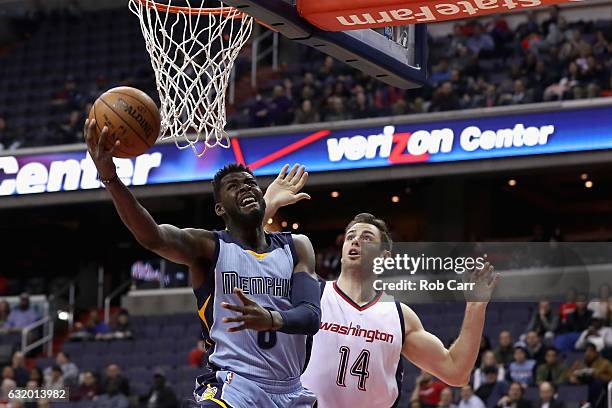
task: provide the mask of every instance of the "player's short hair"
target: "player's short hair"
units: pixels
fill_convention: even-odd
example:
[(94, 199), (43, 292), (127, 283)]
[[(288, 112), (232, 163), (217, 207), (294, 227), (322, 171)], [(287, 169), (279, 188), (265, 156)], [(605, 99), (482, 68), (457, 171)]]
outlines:
[(373, 214), (367, 213), (361, 213), (356, 215), (346, 228), (345, 231), (346, 232), (356, 224), (359, 223), (364, 223), (372, 225), (376, 227), (380, 231), (381, 237), (382, 249), (389, 251), (391, 251), (392, 247), (392, 240), (388, 228), (386, 224), (382, 219), (376, 218)]
[(254, 177), (254, 175), (251, 169), (244, 165), (239, 163), (231, 163), (226, 165), (216, 173), (214, 177), (212, 182), (213, 186), (213, 195), (216, 203), (217, 202), (220, 194), (221, 188), (221, 182), (224, 177), (229, 174), (234, 173), (245, 172), (249, 174)]

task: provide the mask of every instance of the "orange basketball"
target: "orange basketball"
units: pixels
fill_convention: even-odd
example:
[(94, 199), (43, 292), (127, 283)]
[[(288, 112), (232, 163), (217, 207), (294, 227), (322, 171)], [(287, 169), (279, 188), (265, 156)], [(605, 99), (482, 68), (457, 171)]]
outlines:
[(137, 89), (129, 87), (117, 87), (107, 91), (95, 101), (89, 114), (89, 119), (95, 119), (98, 137), (104, 126), (108, 127), (112, 142), (119, 139), (121, 143), (115, 152), (114, 157), (129, 158), (139, 156), (155, 144), (160, 132), (160, 113), (154, 101), (145, 93)]

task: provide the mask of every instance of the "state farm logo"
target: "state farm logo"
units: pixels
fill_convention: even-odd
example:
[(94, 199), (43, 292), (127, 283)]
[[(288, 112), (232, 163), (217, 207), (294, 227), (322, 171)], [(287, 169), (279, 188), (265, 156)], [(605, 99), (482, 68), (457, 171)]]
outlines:
[[(537, 7), (544, 3), (540, 0), (469, 0), (471, 1), (441, 2), (434, 4), (409, 7), (409, 3), (401, 8), (392, 8), (381, 6), (372, 6), (369, 12), (337, 15), (336, 19), (341, 26), (355, 28), (359, 26), (368, 27), (390, 25), (400, 22), (413, 23), (421, 23), (445, 20), (466, 18), (486, 14), (510, 11), (516, 9)], [(559, 3), (563, 1), (548, 1), (545, 3)]]
[(419, 130), (412, 132), (396, 132), (395, 126), (385, 126), (381, 134), (361, 135), (327, 139), (328, 158), (331, 162), (368, 160), (386, 158), (392, 164), (410, 163), (427, 161), (432, 154), (440, 154), (451, 153), (459, 149), (466, 152), (485, 151), (514, 148), (528, 148), (548, 144), (550, 136), (554, 134), (556, 128), (552, 125), (536, 126), (525, 127), (522, 123), (517, 123), (511, 128), (489, 129), (482, 129), (477, 126), (467, 126), (459, 132), (458, 146), (455, 146), (455, 130), (448, 128), (425, 130)]

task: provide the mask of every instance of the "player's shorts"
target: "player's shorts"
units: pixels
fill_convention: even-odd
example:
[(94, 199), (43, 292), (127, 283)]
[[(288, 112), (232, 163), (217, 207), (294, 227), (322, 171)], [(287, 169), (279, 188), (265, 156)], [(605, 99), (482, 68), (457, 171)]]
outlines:
[(194, 391), (196, 406), (202, 408), (312, 408), (316, 400), (315, 393), (305, 388), (298, 382), (296, 386), (278, 393), (263, 390), (257, 383), (230, 371), (218, 370), (199, 376), (196, 380), (196, 387)]

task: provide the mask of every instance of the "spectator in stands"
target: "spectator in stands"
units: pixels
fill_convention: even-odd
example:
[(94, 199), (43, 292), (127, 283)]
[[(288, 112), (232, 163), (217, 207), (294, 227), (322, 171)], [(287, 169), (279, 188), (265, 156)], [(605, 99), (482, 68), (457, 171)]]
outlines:
[(602, 394), (605, 393), (605, 385), (612, 380), (612, 363), (604, 357), (600, 355), (595, 344), (587, 344), (583, 360), (576, 361), (570, 369), (570, 383), (575, 384), (585, 384), (589, 386), (589, 401), (595, 406)]
[(563, 352), (572, 351), (574, 350), (575, 344), (583, 331), (587, 330), (591, 322), (592, 315), (592, 311), (588, 310), (586, 300), (583, 295), (579, 295), (575, 303), (576, 309), (568, 315), (566, 322), (561, 329), (562, 333), (556, 336), (554, 343), (556, 348)]
[(82, 123), (84, 119), (81, 114), (80, 110), (72, 110), (68, 115), (65, 122), (61, 124), (59, 129), (61, 133), (61, 142), (65, 144), (81, 143), (83, 139), (82, 130)]
[(51, 102), (51, 106), (62, 109), (68, 110), (75, 110), (79, 109), (79, 105), (82, 98), (81, 94), (77, 88), (77, 84), (73, 76), (69, 76), (64, 84), (63, 89), (55, 94)]
[(203, 363), (204, 363), (203, 359), (205, 354), (206, 349), (204, 340), (198, 340), (196, 346), (189, 352), (188, 359), (189, 365), (192, 367), (202, 367)]
[(458, 408), (484, 408), (486, 407), (482, 400), (477, 396), (475, 396), (472, 388), (469, 384), (462, 387), (460, 395), (460, 399), (459, 403)]
[[(62, 373), (62, 377), (63, 383), (67, 386), (73, 386), (77, 384), (78, 380), (79, 371), (77, 366), (70, 360), (70, 356), (66, 352), (60, 351), (56, 357), (56, 362), (57, 366), (61, 368)], [(46, 378), (47, 377), (51, 376), (52, 367), (48, 367), (44, 373)]]
[(576, 302), (577, 294), (575, 289), (569, 289), (566, 294), (565, 298), (565, 302), (560, 305), (560, 323), (565, 324), (569, 315), (576, 310)]
[(564, 383), (567, 379), (567, 367), (563, 362), (559, 361), (557, 349), (553, 348), (549, 348), (546, 352), (545, 357), (545, 363), (538, 366), (536, 372), (536, 381), (537, 385), (541, 385), (542, 383), (547, 382), (557, 385)]
[(59, 390), (64, 389), (63, 373), (61, 367), (57, 365), (54, 365), (49, 372), (45, 377), (45, 389)]
[(477, 387), (475, 394), (485, 403), (487, 407), (494, 407), (499, 399), (504, 396), (508, 388), (506, 381), (500, 381), (498, 378), (498, 370), (493, 367), (486, 367), (483, 369), (485, 376), (485, 381), (478, 389)]
[(97, 310), (92, 310), (84, 324), (77, 322), (74, 326), (78, 330), (70, 335), (70, 340), (94, 340), (92, 339), (100, 340), (107, 339), (110, 334), (110, 329), (106, 323), (101, 318)]
[(93, 402), (93, 408), (129, 408), (129, 401), (126, 396), (120, 391), (121, 386), (119, 378), (111, 378), (106, 381), (105, 393), (95, 398)]
[(482, 358), (485, 352), (491, 350), (491, 344), (489, 339), (484, 333), (481, 338), (480, 346), (479, 347), (479, 351), (476, 362), (475, 366), (480, 366), (481, 362), (481, 358)]
[(14, 379), (14, 374), (12, 368), (9, 366), (5, 366), (2, 372), (2, 379), (0, 382), (0, 396), (7, 395), (10, 390), (17, 388), (17, 385)]
[(99, 387), (97, 383), (97, 379), (92, 371), (85, 371), (82, 376), (82, 380), (78, 387), (72, 391), (70, 395), (71, 399), (78, 401), (83, 400), (93, 400), (95, 396), (99, 394)]
[(526, 89), (524, 81), (522, 79), (518, 79), (514, 81), (513, 88), (512, 92), (506, 93), (501, 95), (499, 99), (499, 104), (504, 105), (511, 105), (531, 103), (533, 102), (533, 97), (530, 90)]
[(575, 347), (578, 350), (584, 350), (589, 342), (590, 343), (596, 346), (598, 351), (600, 352), (606, 348), (612, 348), (612, 328), (603, 325), (603, 320), (598, 318), (592, 318), (590, 326), (582, 332), (580, 336), (576, 342)]
[(39, 319), (38, 315), (30, 305), (29, 295), (25, 293), (20, 295), (20, 299), (19, 306), (11, 311), (9, 317), (5, 323), (5, 327), (12, 330), (19, 331), (23, 328), (35, 322)]
[(494, 367), (497, 371), (498, 375), (497, 377), (498, 381), (502, 381), (505, 379), (506, 373), (503, 365), (499, 364), (496, 359), (494, 352), (489, 350), (484, 352), (482, 357), (480, 366), (474, 370), (472, 382), (474, 388), (477, 389), (485, 382), (485, 368), (490, 367)]
[(416, 385), (412, 395), (412, 400), (418, 400), (424, 408), (435, 408), (439, 403), (442, 390), (448, 387), (447, 385), (436, 379), (430, 374), (424, 371), (422, 371), (420, 375), (416, 379)]
[(33, 367), (30, 371), (30, 376), (29, 380), (32, 381), (36, 382), (38, 385), (38, 387), (42, 387), (42, 386), (44, 382), (44, 376), (41, 370), (37, 367)]
[(514, 354), (514, 349), (512, 335), (509, 330), (502, 330), (499, 335), (499, 342), (498, 347), (494, 350), (495, 356), (497, 361), (502, 364), (507, 368), (512, 361)]
[(262, 94), (257, 94), (254, 103), (250, 106), (249, 111), (250, 121), (249, 123), (251, 127), (262, 127), (269, 126), (271, 122), (270, 113), (270, 109), (266, 102), (261, 95)]
[(350, 118), (346, 111), (344, 99), (340, 96), (332, 95), (327, 99), (326, 104), (324, 111), (324, 121), (341, 121), (346, 120)]
[(587, 309), (593, 312), (593, 317), (596, 318), (602, 319), (605, 325), (610, 325), (612, 321), (612, 302), (610, 286), (607, 284), (605, 284), (600, 287), (599, 291), (599, 295), (597, 299), (593, 299), (587, 306)]
[(14, 373), (14, 378), (19, 388), (25, 387), (29, 378), (30, 374), (25, 365), (25, 357), (21, 351), (16, 351), (12, 357), (12, 362), (11, 367)]
[(179, 404), (176, 396), (174, 392), (170, 387), (166, 385), (166, 378), (162, 370), (156, 370), (153, 376), (153, 385), (145, 399), (148, 408), (178, 408)]
[(18, 138), (16, 134), (13, 130), (8, 127), (6, 119), (0, 115), (0, 150), (11, 150), (19, 148), (24, 142)]
[(526, 387), (531, 386), (534, 382), (533, 376), (534, 374), (534, 368), (536, 364), (535, 360), (529, 359), (527, 349), (522, 345), (515, 346), (514, 356), (514, 360), (509, 367), (509, 376), (512, 381), (517, 382)]
[(443, 389), (440, 395), (440, 401), (437, 406), (437, 408), (457, 408), (457, 404), (454, 404), (453, 397), (453, 392), (450, 388), (447, 388)]
[(318, 112), (313, 109), (312, 100), (310, 99), (304, 99), (301, 104), (300, 108), (296, 112), (295, 116), (294, 123), (299, 124), (303, 124), (316, 123), (320, 122), (320, 116)]
[(545, 339), (549, 340), (553, 339), (559, 323), (559, 319), (552, 309), (548, 300), (544, 300), (539, 302), (537, 310), (533, 314), (528, 326), (527, 331), (535, 331), (540, 336), (544, 336)]
[(10, 314), (10, 304), (6, 301), (1, 299), (0, 304), (0, 329), (3, 329), (6, 322), (7, 321)]
[(531, 331), (527, 333), (525, 338), (526, 348), (528, 354), (528, 358), (536, 361), (536, 365), (544, 362), (546, 350), (538, 333)]
[(112, 337), (118, 339), (130, 339), (133, 337), (131, 324), (129, 319), (129, 315), (128, 310), (122, 309), (117, 318), (117, 321), (114, 326), (113, 329)]
[(414, 400), (410, 401), (410, 408), (423, 408), (423, 407), (419, 400)]
[(496, 407), (501, 408), (531, 408), (531, 403), (527, 400), (523, 398), (523, 387), (521, 383), (517, 382), (511, 383), (507, 394), (498, 401)]
[(565, 404), (561, 401), (558, 401), (555, 396), (555, 389), (554, 385), (549, 382), (544, 382), (539, 385), (539, 400), (534, 408), (565, 408)]
[(119, 392), (126, 396), (130, 395), (129, 380), (121, 374), (121, 368), (116, 364), (109, 364), (106, 369), (105, 377), (102, 383), (102, 389), (105, 393), (109, 394), (109, 383), (112, 383), (117, 386)]
[(289, 124), (293, 121), (294, 111), (292, 100), (287, 97), (287, 93), (285, 89), (282, 85), (276, 85), (273, 89), (273, 93), (272, 98), (268, 105), (270, 110), (271, 125), (285, 125)]
[(429, 110), (430, 112), (434, 112), (447, 111), (459, 109), (460, 106), (458, 97), (454, 93), (451, 82), (447, 81), (442, 84), (434, 93), (431, 104)]
[(351, 100), (349, 104), (349, 108), (351, 113), (352, 118), (357, 119), (362, 119), (371, 117), (376, 116), (375, 112), (372, 108), (367, 96), (363, 91), (358, 91)]

